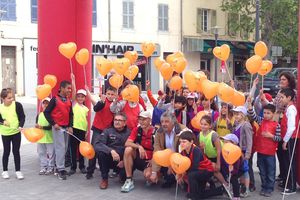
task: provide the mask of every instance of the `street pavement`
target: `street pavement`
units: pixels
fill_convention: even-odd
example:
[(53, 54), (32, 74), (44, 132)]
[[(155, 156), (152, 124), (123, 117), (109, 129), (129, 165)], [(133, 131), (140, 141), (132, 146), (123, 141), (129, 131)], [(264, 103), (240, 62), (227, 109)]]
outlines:
[[(107, 190), (100, 190), (98, 186), (100, 179), (100, 174), (98, 170), (94, 173), (94, 178), (90, 180), (86, 180), (83, 174), (77, 173), (68, 177), (66, 181), (59, 180), (53, 175), (50, 176), (38, 175), (39, 169), (39, 163), (36, 148), (36, 144), (31, 144), (22, 136), (21, 157), (21, 168), (25, 178), (24, 180), (17, 180), (15, 177), (14, 170), (13, 157), (11, 152), (9, 164), (9, 172), (11, 176), (9, 180), (5, 180), (0, 177), (0, 199), (11, 200), (41, 200), (53, 200), (57, 199), (62, 200), (82, 200), (80, 199), (91, 200), (95, 199), (108, 200), (112, 199), (115, 200), (164, 200), (175, 199), (175, 187), (168, 189), (163, 189), (158, 185), (146, 186), (144, 181), (140, 172), (136, 172), (134, 177), (135, 183), (135, 189), (129, 193), (121, 193), (120, 190), (121, 185), (117, 179), (119, 178), (109, 179), (109, 186)], [(34, 98), (26, 97), (20, 97), (16, 99), (23, 104), (26, 116), (26, 120), (25, 127), (33, 127), (35, 123), (36, 111), (36, 101)], [(251, 196), (246, 199), (258, 200), (267, 199), (269, 198), (259, 196), (260, 181), (257, 167), (254, 167), (255, 173), (257, 191), (251, 193)], [(283, 198), (276, 186), (276, 188), (272, 197), (273, 200), (279, 200)], [(298, 187), (297, 194), (285, 197), (288, 200), (300, 200), (300, 192)], [(178, 200), (185, 199), (185, 192), (179, 188), (178, 193)], [(226, 199), (226, 197), (220, 196), (210, 199)], [(2, 145), (0, 145), (0, 154), (2, 158), (3, 149)]]

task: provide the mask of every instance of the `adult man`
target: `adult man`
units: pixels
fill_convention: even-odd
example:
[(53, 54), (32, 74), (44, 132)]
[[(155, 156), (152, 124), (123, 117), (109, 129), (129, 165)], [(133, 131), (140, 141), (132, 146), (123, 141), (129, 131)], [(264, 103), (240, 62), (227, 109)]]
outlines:
[(99, 185), (100, 189), (106, 189), (108, 186), (108, 174), (110, 169), (121, 168), (123, 167), (123, 158), (125, 147), (125, 143), (127, 139), (130, 134), (130, 130), (127, 128), (126, 124), (127, 116), (123, 113), (116, 113), (114, 117), (113, 127), (104, 130), (95, 140), (95, 145), (94, 143), (95, 150), (97, 154), (101, 173), (102, 179)]
[(142, 111), (138, 117), (138, 121), (140, 126), (136, 127), (132, 130), (130, 135), (125, 144), (125, 148), (126, 147), (123, 160), (124, 160), (124, 165), (126, 172), (126, 180), (124, 184), (121, 188), (121, 192), (130, 192), (134, 187), (134, 183), (132, 179), (133, 170), (137, 169), (144, 172), (144, 177), (149, 180), (151, 173), (151, 164), (150, 162), (152, 158), (153, 148), (153, 143), (154, 141), (153, 134), (155, 130), (153, 126), (151, 126), (151, 113), (148, 111)]
[[(179, 124), (176, 119), (175, 115), (169, 112), (166, 112), (162, 114), (161, 119), (161, 126), (157, 131), (155, 135), (154, 146), (154, 152), (161, 150), (168, 149), (166, 148), (170, 149), (175, 152), (178, 151), (179, 141), (179, 137), (178, 135), (180, 132), (184, 127), (184, 126)], [(164, 177), (164, 182), (162, 185), (163, 188), (168, 188), (170, 187), (176, 182), (175, 177), (172, 173), (172, 170), (168, 168), (162, 168), (159, 166), (153, 161), (152, 162), (152, 173), (150, 177), (150, 180), (155, 184), (158, 180), (158, 172), (161, 172)]]
[(73, 117), (72, 104), (69, 98), (71, 91), (71, 83), (68, 81), (61, 81), (60, 86), (59, 93), (51, 99), (49, 104), (44, 112), (45, 117), (52, 126), (53, 138), (55, 154), (55, 159), (56, 165), (58, 172), (58, 178), (61, 180), (66, 180), (65, 161), (65, 156), (68, 145), (68, 134), (66, 133), (66, 129), (70, 134), (74, 133), (72, 128), (73, 124)]

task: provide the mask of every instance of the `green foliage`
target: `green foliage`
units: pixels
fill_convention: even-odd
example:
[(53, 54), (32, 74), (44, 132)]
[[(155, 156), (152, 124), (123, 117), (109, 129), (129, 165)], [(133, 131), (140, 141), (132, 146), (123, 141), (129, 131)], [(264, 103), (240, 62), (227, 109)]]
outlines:
[[(260, 0), (260, 15), (261, 25), (260, 25), (262, 40), (266, 42), (269, 47), (273, 45), (279, 46), (283, 46), (283, 56), (296, 56), (297, 52), (298, 44), (298, 0)], [(255, 10), (256, 0), (223, 0), (221, 7), (222, 10), (228, 13), (239, 16), (239, 20), (231, 21), (228, 24), (228, 28), (236, 32), (240, 31), (243, 32), (253, 33), (255, 30)]]

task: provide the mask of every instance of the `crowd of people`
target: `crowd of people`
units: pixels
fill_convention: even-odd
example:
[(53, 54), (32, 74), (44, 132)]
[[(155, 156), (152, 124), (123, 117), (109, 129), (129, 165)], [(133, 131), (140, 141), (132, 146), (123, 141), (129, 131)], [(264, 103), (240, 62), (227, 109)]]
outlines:
[[(208, 99), (201, 93), (192, 92), (185, 87), (175, 92), (166, 87), (165, 91), (159, 91), (157, 100), (152, 93), (147, 80), (147, 95), (153, 107), (151, 112), (147, 108), (144, 99), (140, 97), (138, 102), (130, 102), (122, 99), (120, 91), (133, 83), (128, 80), (124, 81), (122, 88), (118, 90), (108, 85), (105, 89), (105, 94), (99, 94), (100, 100), (94, 99), (87, 86), (83, 89), (76, 90), (75, 76), (71, 73), (71, 81), (61, 81), (58, 94), (42, 100), (42, 108), (36, 119), (36, 128), (43, 129), (45, 135), (38, 143), (38, 154), (40, 162), (40, 175), (57, 175), (58, 179), (65, 180), (70, 176), (76, 173), (78, 160), (80, 172), (88, 179), (92, 178), (98, 161), (101, 174), (99, 185), (100, 189), (106, 189), (109, 184), (109, 176), (118, 176), (122, 184), (121, 192), (130, 192), (134, 187), (133, 171), (138, 170), (142, 171), (148, 185), (157, 184), (162, 181), (162, 188), (169, 188), (179, 183), (187, 193), (187, 199), (201, 199), (216, 195), (226, 194), (233, 199), (247, 198), (256, 188), (253, 167), (253, 155), (257, 152), (257, 163), (261, 180), (260, 196), (271, 197), (277, 180), (279, 187), (283, 188), (282, 194), (288, 195), (296, 193), (296, 156), (292, 156), (293, 152), (293, 147), (297, 140), (298, 115), (294, 103), (296, 95), (295, 78), (289, 72), (282, 72), (280, 76), (280, 90), (275, 98), (261, 90), (258, 96), (254, 98), (253, 91), (257, 90), (259, 79), (255, 80), (244, 106), (234, 107), (217, 99)], [(3, 166), (2, 178), (6, 179), (10, 177), (8, 170), (8, 159), (12, 145), (17, 179), (24, 179), (21, 169), (20, 158), (21, 131), (25, 121), (25, 117), (22, 105), (14, 100), (14, 92), (8, 88), (1, 91), (0, 120), (0, 132), (2, 136), (3, 150), (2, 162)], [(165, 149), (170, 149), (174, 152), (178, 152), (187, 157), (191, 160), (191, 167), (183, 174), (175, 174), (170, 167), (164, 167), (160, 166), (152, 160), (153, 153)], [(78, 154), (79, 144), (78, 138), (84, 142), (88, 129), (88, 107), (84, 105), (87, 98), (91, 101), (95, 115), (91, 128), (92, 137), (91, 142), (97, 155), (88, 161), (87, 167), (83, 156)], [(221, 152), (224, 143), (231, 143), (240, 147), (242, 155), (231, 167), (224, 159)], [(200, 119), (200, 130), (192, 126), (191, 121), (200, 110), (208, 113)], [(70, 171), (66, 170), (66, 153), (70, 153), (71, 161)], [(276, 153), (278, 158), (281, 173), (276, 178)], [(291, 162), (291, 172), (287, 173)]]

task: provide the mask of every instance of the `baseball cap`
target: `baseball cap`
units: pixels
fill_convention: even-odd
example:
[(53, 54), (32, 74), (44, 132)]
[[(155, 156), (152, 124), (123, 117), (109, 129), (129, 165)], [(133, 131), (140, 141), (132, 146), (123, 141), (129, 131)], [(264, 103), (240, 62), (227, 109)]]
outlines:
[(197, 94), (192, 92), (188, 94), (187, 99), (192, 98), (192, 99), (197, 98)]
[(238, 137), (234, 134), (228, 134), (222, 137), (221, 138), (225, 140), (233, 142), (234, 144), (238, 144), (239, 142), (239, 141)]
[(237, 107), (232, 109), (232, 111), (237, 112), (241, 112), (245, 115), (247, 115), (247, 109), (243, 106), (239, 106)]
[(47, 97), (43, 99), (42, 102), (46, 101), (50, 102), (51, 99), (48, 97)]
[(76, 94), (83, 94), (85, 97), (87, 95), (86, 91), (83, 89), (79, 89)]
[(139, 117), (148, 118), (152, 119), (152, 116), (150, 112), (148, 111), (142, 111), (141, 113), (140, 111)]

